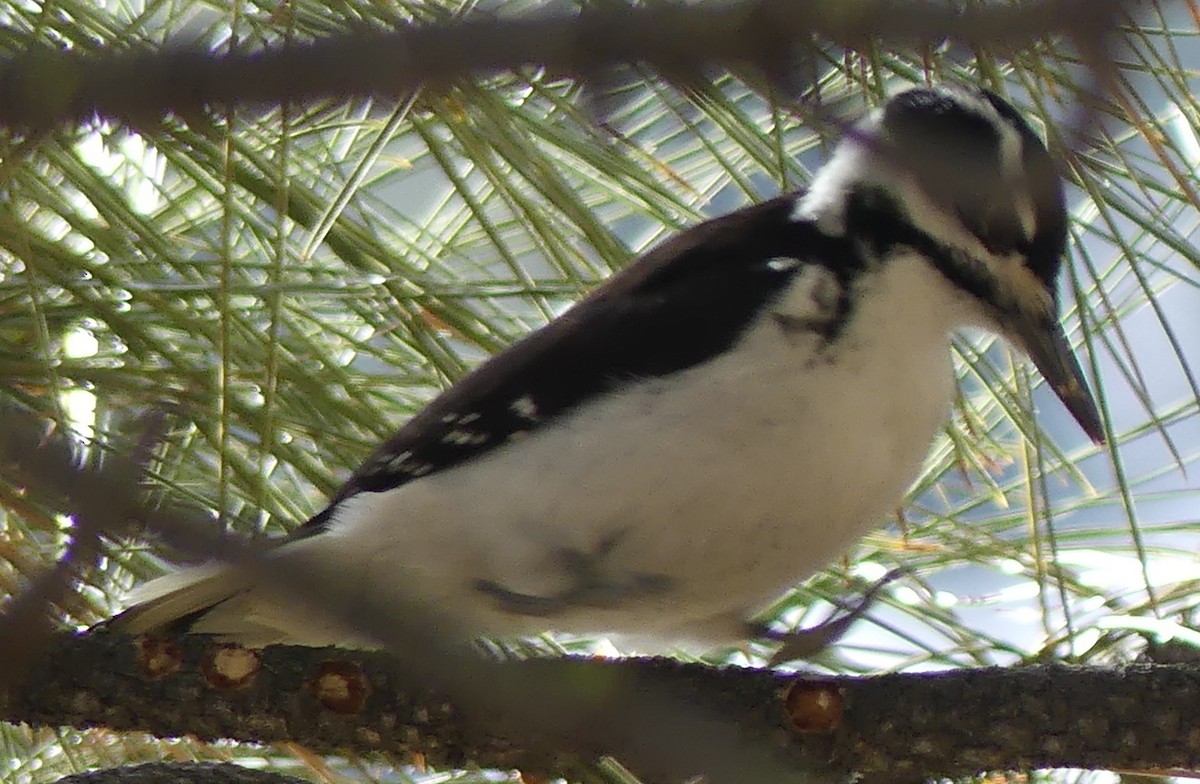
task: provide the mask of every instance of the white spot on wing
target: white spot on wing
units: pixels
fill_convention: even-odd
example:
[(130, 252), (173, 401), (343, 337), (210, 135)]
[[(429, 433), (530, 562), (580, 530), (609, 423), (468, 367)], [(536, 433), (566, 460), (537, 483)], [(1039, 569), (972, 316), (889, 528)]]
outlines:
[(464, 446), (482, 445), (488, 441), (489, 437), (486, 433), (479, 432), (463, 428), (454, 428), (439, 439), (444, 443), (453, 445)]
[(510, 405), (510, 410), (519, 417), (528, 421), (535, 422), (538, 420), (538, 413), (536, 403), (530, 395), (525, 395), (516, 399)]
[(405, 464), (413, 455), (412, 451), (407, 450), (389, 457), (385, 456), (381, 462), (386, 466), (387, 470), (394, 472), (405, 470)]
[(792, 257), (775, 257), (767, 260), (767, 267), (773, 271), (780, 272), (785, 272), (793, 270), (798, 267), (802, 263), (799, 259)]

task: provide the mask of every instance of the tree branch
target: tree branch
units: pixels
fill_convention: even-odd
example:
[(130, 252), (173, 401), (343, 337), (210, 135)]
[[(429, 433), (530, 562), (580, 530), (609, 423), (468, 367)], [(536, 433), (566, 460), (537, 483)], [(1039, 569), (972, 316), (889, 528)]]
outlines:
[(167, 762), (160, 762), (101, 769), (72, 775), (60, 779), (56, 784), (309, 784), (306, 780), (267, 770), (256, 770), (229, 763)]
[(1045, 0), (1016, 4), (915, 4), (901, 0), (815, 0), (801, 4), (786, 0), (743, 0), (735, 3), (614, 5), (577, 14), (546, 14), (496, 19), (481, 14), (440, 24), (406, 24), (391, 32), (354, 33), (247, 53), (221, 55), (195, 50), (132, 51), (80, 54), (48, 48), (32, 49), (0, 63), (0, 126), (39, 130), (98, 116), (143, 124), (173, 113), (187, 117), (213, 106), (281, 105), (366, 95), (393, 96), (467, 76), (481, 76), (532, 65), (584, 80), (621, 64), (640, 63), (668, 76), (697, 74), (711, 66), (754, 69), (773, 83), (795, 86), (795, 55), (822, 39), (850, 49), (874, 43), (904, 50), (925, 42), (947, 40), (1004, 51), (1060, 34), (1087, 41), (1105, 33), (1138, 0)]
[[(1200, 666), (1140, 664), (1108, 669), (1048, 665), (870, 677), (806, 677), (752, 669), (718, 669), (666, 659), (593, 660), (545, 659), (494, 665), (529, 684), (570, 682), (593, 716), (626, 722), (630, 694), (646, 692), (674, 693), (696, 713), (718, 716), (740, 736), (763, 739), (784, 764), (835, 779), (853, 770), (875, 781), (962, 777), (990, 770), (1079, 767), (1143, 770), (1200, 766)], [(255, 655), (196, 636), (152, 643), (101, 630), (84, 636), (61, 635), (24, 684), (0, 696), (0, 719), (42, 726), (105, 727), (116, 730), (145, 730), (161, 736), (195, 735), (203, 740), (293, 741), (319, 753), (378, 752), (440, 768), (460, 768), (468, 764), (571, 777), (601, 754), (620, 754), (620, 748), (595, 748), (591, 754), (530, 747), (523, 736), (498, 723), (483, 733), (458, 703), (436, 688), (415, 688), (386, 653), (276, 646)]]

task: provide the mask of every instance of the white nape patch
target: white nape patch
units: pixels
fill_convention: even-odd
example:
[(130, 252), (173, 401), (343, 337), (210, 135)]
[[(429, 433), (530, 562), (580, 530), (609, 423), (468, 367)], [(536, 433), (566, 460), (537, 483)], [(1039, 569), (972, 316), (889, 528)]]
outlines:
[[(864, 172), (869, 172), (872, 167), (872, 155), (863, 142), (850, 137), (842, 141), (835, 150), (833, 155), (819, 171), (804, 193), (795, 203), (789, 218), (795, 222), (813, 222), (823, 234), (834, 237), (845, 235), (845, 206), (847, 193), (852, 185), (865, 180)], [(855, 133), (862, 135), (870, 135), (882, 113), (876, 111), (869, 120), (858, 124)]]
[(538, 412), (536, 404), (531, 396), (525, 395), (513, 401), (510, 405), (510, 410), (522, 419), (533, 422), (538, 421)]
[(1023, 236), (1027, 241), (1032, 240), (1037, 229), (1036, 216), (1032, 197), (1026, 187), (1018, 187), (1013, 190), (1016, 216), (1020, 222)]

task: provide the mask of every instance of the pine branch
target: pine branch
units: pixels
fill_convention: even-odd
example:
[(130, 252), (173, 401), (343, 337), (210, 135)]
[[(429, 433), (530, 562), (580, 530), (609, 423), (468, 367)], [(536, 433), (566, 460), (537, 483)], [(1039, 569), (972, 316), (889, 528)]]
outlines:
[(267, 770), (256, 770), (229, 763), (172, 762), (168, 763), (150, 763), (102, 769), (68, 776), (59, 780), (56, 784), (307, 784), (306, 780)]
[[(527, 684), (569, 684), (590, 721), (627, 722), (640, 694), (668, 695), (697, 715), (718, 716), (739, 739), (752, 740), (793, 770), (837, 780), (854, 771), (875, 782), (970, 776), (981, 771), (1065, 767), (1147, 770), (1200, 766), (1200, 666), (1139, 664), (1110, 669), (1046, 665), (868, 677), (806, 677), (745, 668), (718, 669), (666, 659), (591, 660), (547, 659), (481, 664), (481, 670), (506, 678), (514, 674)], [(413, 685), (387, 653), (275, 646), (256, 653), (193, 637), (151, 643), (100, 630), (81, 636), (61, 634), (24, 683), (0, 697), (0, 719), (40, 726), (104, 727), (122, 731), (144, 730), (165, 737), (189, 734), (203, 739), (298, 743), (317, 753), (382, 752), (396, 759), (449, 769), (472, 765), (556, 776), (577, 776), (601, 755), (624, 756), (620, 744), (589, 749), (533, 744), (524, 729), (498, 723), (485, 729), (445, 692)], [(476, 687), (486, 691), (493, 681), (482, 678)]]
[(1128, 0), (1052, 0), (1011, 5), (915, 4), (893, 0), (829, 0), (799, 4), (785, 0), (745, 0), (735, 3), (687, 4), (656, 3), (632, 6), (620, 4), (571, 15), (546, 14), (509, 18), (481, 16), (437, 24), (400, 25), (392, 32), (353, 33), (247, 53), (221, 55), (192, 49), (77, 53), (37, 47), (0, 63), (0, 126), (40, 130), (97, 116), (140, 124), (174, 113), (188, 118), (215, 106), (277, 105), (365, 95), (401, 96), (419, 87), (533, 66), (586, 81), (622, 64), (639, 63), (682, 82), (712, 66), (752, 70), (791, 95), (809, 85), (796, 85), (797, 71), (816, 41), (825, 40), (850, 50), (868, 43), (905, 51), (926, 42), (947, 40), (1002, 51), (1022, 48), (1048, 36), (1065, 35), (1075, 40), (1091, 64), (1103, 63), (1108, 33), (1124, 12), (1142, 4)]

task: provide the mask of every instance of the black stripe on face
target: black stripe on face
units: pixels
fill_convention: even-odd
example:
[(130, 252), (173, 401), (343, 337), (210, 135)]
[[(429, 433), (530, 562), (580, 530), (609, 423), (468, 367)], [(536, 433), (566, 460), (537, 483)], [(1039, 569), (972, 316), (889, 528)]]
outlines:
[[(923, 256), (954, 286), (977, 299), (994, 318), (1017, 305), (1006, 298), (992, 270), (964, 250), (944, 245), (914, 225), (889, 192), (876, 187), (860, 187), (851, 192), (847, 200), (846, 221), (849, 234), (870, 239), (871, 255), (886, 259), (888, 255), (902, 248), (909, 248)], [(1052, 300), (1056, 299), (1052, 283), (1048, 288)], [(1055, 259), (1054, 274), (1060, 261)]]
[(846, 213), (847, 233), (868, 242), (872, 257), (884, 259), (901, 248), (909, 248), (925, 257), (947, 279), (958, 288), (986, 303), (996, 303), (999, 289), (994, 278), (981, 262), (975, 260), (964, 252), (946, 247), (914, 225), (889, 192), (877, 187), (861, 186), (851, 191), (847, 198)]

